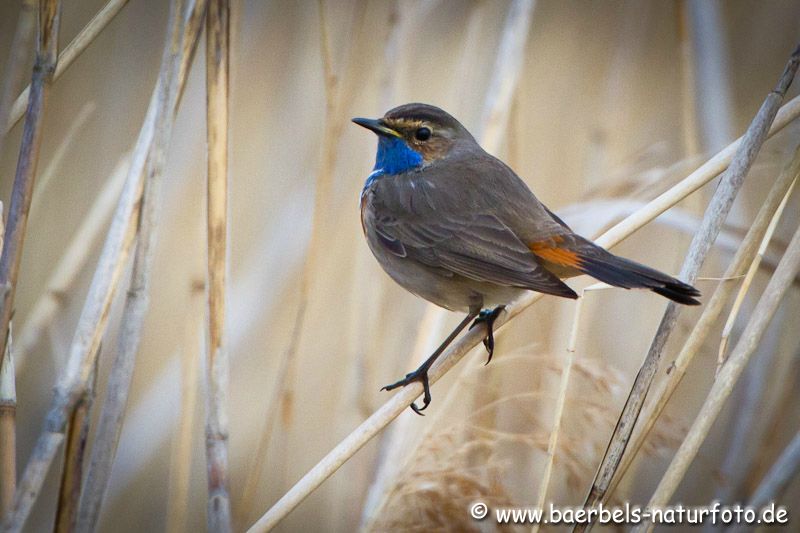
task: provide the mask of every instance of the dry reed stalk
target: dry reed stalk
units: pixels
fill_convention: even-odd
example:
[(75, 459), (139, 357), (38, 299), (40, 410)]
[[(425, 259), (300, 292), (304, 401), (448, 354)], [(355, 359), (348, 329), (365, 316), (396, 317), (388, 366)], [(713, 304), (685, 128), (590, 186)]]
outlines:
[(45, 284), (44, 289), (25, 319), (15, 343), (15, 353), (20, 371), (24, 368), (28, 354), (40, 340), (65, 302), (65, 298), (76, 281), (89, 257), (93, 247), (111, 214), (124, 184), (130, 159), (129, 155), (124, 155), (115, 167), (110, 177), (106, 180), (93, 204), (82, 220)]
[(78, 507), (84, 471), (83, 466), (88, 434), (97, 376), (97, 367), (95, 366), (90, 384), (77, 404), (69, 420), (65, 448), (65, 460), (62, 473), (55, 522), (54, 531), (58, 533), (68, 533), (76, 530), (76, 522), (78, 514)]
[(36, 21), (36, 14), (37, 0), (23, 0), (21, 4), (14, 36), (11, 45), (8, 61), (4, 73), (4, 77), (0, 99), (0, 154), (2, 154), (7, 132), (5, 126), (8, 121), (16, 92), (24, 77), (25, 67), (30, 51), (30, 46)]
[[(562, 366), (558, 393), (553, 416), (554, 420), (548, 441), (545, 464), (542, 474), (539, 488), (536, 507), (544, 509), (547, 494), (551, 480), (552, 470), (559, 439), (572, 369), (574, 363), (579, 330), (585, 295), (590, 291), (607, 289), (612, 287), (604, 283), (597, 283), (581, 290), (580, 297), (575, 303), (574, 315), (570, 331), (570, 335), (566, 349), (566, 357)], [(535, 524), (531, 531), (535, 533), (539, 531), (539, 524)]]
[(124, 304), (116, 355), (110, 373), (85, 482), (81, 496), (77, 527), (78, 531), (92, 531), (96, 528), (118, 444), (136, 357), (141, 340), (144, 321), (149, 305), (149, 282), (151, 274), (160, 206), (160, 182), (175, 116), (185, 79), (180, 72), (187, 73), (201, 32), (206, 10), (206, 1), (177, 0), (171, 5), (170, 22), (170, 36), (162, 61), (163, 70), (158, 83), (163, 92), (157, 102), (156, 117), (152, 141), (144, 166), (144, 179), (139, 200), (138, 235), (130, 283)]
[(9, 340), (6, 344), (6, 351), (3, 357), (2, 371), (0, 369), (0, 477), (0, 516), (3, 516), (12, 505), (16, 486), (16, 415), (17, 401), (15, 383), (14, 360), (12, 354), (12, 325), (9, 329)]
[(39, 5), (36, 55), (31, 82), (31, 94), (25, 115), (25, 120), (17, 166), (5, 230), (4, 245), (0, 262), (0, 353), (4, 353), (10, 320), (13, 312), (16, 287), (32, 195), (42, 138), (42, 129), (46, 100), (52, 81), (57, 58), (58, 35), (60, 20), (60, 0), (42, 0)]
[[(248, 530), (253, 532), (267, 531), (277, 524), (371, 439), (379, 433), (408, 406), (422, 394), (422, 384), (413, 383), (401, 389), (348, 435), (310, 470)], [(604, 247), (611, 248), (713, 179), (728, 166), (736, 150), (742, 142), (741, 137), (726, 147), (684, 179), (598, 237), (595, 242)], [(485, 331), (477, 328), (468, 332), (443, 353), (438, 364), (433, 366), (429, 372), (429, 380), (432, 384), (459, 362), (466, 354), (480, 342)], [(774, 135), (800, 115), (800, 97), (796, 97), (780, 109), (769, 131), (768, 137)], [(526, 293), (506, 308), (506, 313), (502, 313), (495, 322), (496, 329), (542, 298), (540, 293)]]
[[(173, 110), (176, 100), (171, 107), (164, 104), (171, 93), (180, 93), (184, 84), (199, 28), (199, 23), (192, 38), (188, 38), (188, 30), (182, 41), (168, 40), (165, 49), (165, 56), (176, 58), (177, 68), (172, 68), (174, 62), (164, 62), (134, 149), (126, 182), (108, 232), (70, 348), (66, 367), (56, 386), (53, 399), (44, 423), (44, 428), (38, 439), (19, 484), (11, 512), (7, 515), (2, 527), (2, 531), (17, 531), (21, 530), (40, 491), (48, 470), (64, 438), (65, 427), (71, 413), (86, 387), (97, 356), (100, 340), (107, 325), (110, 305), (117, 290), (124, 267), (135, 238), (147, 164), (157, 139), (156, 132), (172, 113), (162, 113), (165, 108)], [(170, 88), (178, 86), (177, 92)]]
[[(8, 339), (0, 368), (0, 516), (4, 516), (13, 502), (14, 493), (16, 488), (16, 410), (17, 406), (15, 368), (12, 347), (13, 324), (9, 323)], [(3, 216), (3, 205), (0, 201), (0, 252), (3, 247), (4, 221)]]
[[(63, 73), (102, 31), (125, 5), (128, 0), (110, 0), (107, 4), (102, 8), (58, 56), (58, 59), (53, 76), (53, 80), (57, 80)], [(22, 117), (30, 95), (32, 86), (28, 86), (17, 97), (10, 111), (7, 121), (0, 121), (0, 127), (4, 131), (10, 130)]]
[(207, 401), (206, 418), (206, 453), (208, 481), (207, 525), (210, 532), (231, 531), (228, 460), (228, 417), (229, 359), (224, 340), (225, 294), (227, 239), (228, 120), (229, 52), (230, 10), (228, 0), (210, 0), (206, 28), (207, 135), (208, 141), (207, 216), (208, 261), (208, 338), (206, 362)]
[[(666, 505), (695, 457), (732, 390), (758, 344), (779, 305), (800, 269), (800, 228), (798, 228), (777, 268), (757, 304), (735, 348), (714, 382), (699, 413), (648, 503), (649, 508), (662, 507)], [(652, 530), (652, 524), (643, 521), (633, 530), (640, 532)]]
[(717, 374), (724, 363), (726, 359), (726, 353), (729, 340), (735, 321), (738, 316), (745, 297), (748, 293), (755, 275), (759, 269), (764, 255), (796, 182), (796, 179), (792, 181), (781, 202), (778, 206), (767, 228), (757, 252), (748, 269), (737, 293), (722, 331), (718, 352)]
[[(789, 86), (800, 64), (800, 46), (792, 54), (775, 88), (767, 97), (745, 133), (742, 144), (722, 177), (705, 213), (701, 226), (693, 238), (687, 255), (678, 277), (690, 284), (694, 282), (710, 248), (717, 236), (738, 192), (764, 141)], [(594, 481), (584, 503), (584, 507), (593, 507), (604, 498), (624, 453), (644, 402), (658, 368), (667, 341), (675, 327), (681, 308), (675, 302), (669, 302), (644, 361), (636, 377)], [(592, 524), (579, 524), (572, 531), (586, 531)]]
[[(52, 80), (57, 58), (58, 34), (60, 19), (60, 0), (42, 0), (38, 6), (38, 25), (36, 54), (31, 83), (31, 96), (28, 104), (7, 221), (4, 230), (2, 253), (0, 257), (0, 354), (4, 354), (0, 361), (0, 374), (12, 371), (3, 368), (6, 360), (5, 354), (9, 349), (11, 320), (18, 275), (42, 138), (42, 128), (46, 99)], [(5, 416), (2, 427), (3, 435), (0, 439), (4, 441), (4, 462), (15, 458), (15, 416)], [(5, 476), (16, 475), (15, 467), (0, 469), (2, 493), (3, 515), (7, 517), (11, 508), (9, 491), (15, 491), (16, 479)], [(27, 6), (23, 4), (23, 17)]]
[(197, 354), (201, 351), (200, 334), (204, 316), (203, 296), (205, 295), (205, 282), (199, 277), (190, 287), (191, 294), (184, 328), (183, 341), (178, 355), (181, 361), (181, 374), (180, 393), (181, 403), (179, 420), (171, 446), (169, 480), (169, 492), (167, 504), (165, 531), (169, 533), (179, 533), (187, 530), (187, 520), (189, 513), (189, 497), (193, 456), (192, 452), (197, 415), (196, 411), (199, 383), (199, 358)]
[[(328, 21), (325, 11), (325, 0), (318, 0), (320, 31), (320, 41), (325, 91), (325, 135), (322, 143), (320, 164), (316, 178), (311, 234), (300, 278), (297, 307), (288, 346), (282, 356), (274, 382), (275, 389), (265, 415), (265, 423), (243, 487), (241, 506), (245, 513), (250, 507), (264, 470), (265, 460), (274, 427), (279, 414), (285, 425), (289, 423), (293, 415), (294, 392), (296, 360), (303, 334), (314, 275), (317, 271), (320, 257), (325, 248), (325, 220), (329, 210), (334, 173), (338, 158), (337, 147), (344, 126), (347, 122), (343, 115), (351, 100), (358, 93), (354, 85), (359, 78), (352, 73), (356, 62), (349, 61), (347, 74), (341, 78), (335, 72), (330, 46)], [(353, 23), (351, 50), (358, 50), (364, 39), (363, 24)], [(363, 4), (354, 9), (357, 17), (362, 17), (366, 10)], [(339, 79), (344, 79), (348, 85), (342, 85)]]
[(800, 172), (800, 146), (798, 146), (792, 158), (782, 170), (778, 178), (773, 185), (734, 257), (723, 275), (724, 282), (720, 283), (710, 299), (706, 304), (702, 313), (669, 370), (669, 376), (652, 395), (645, 418), (637, 425), (629, 445), (628, 453), (625, 454), (606, 496), (613, 494), (618, 483), (622, 479), (684, 376), (689, 365), (699, 351), (723, 309), (735, 286), (731, 281), (738, 279), (744, 274), (766, 232), (777, 209), (794, 181)]
[[(798, 432), (784, 449), (778, 458), (773, 464), (760, 483), (748, 502), (747, 507), (755, 509), (760, 509), (772, 502), (777, 502), (800, 471), (800, 432)], [(742, 524), (728, 528), (727, 532), (742, 532), (750, 530), (749, 526)]]

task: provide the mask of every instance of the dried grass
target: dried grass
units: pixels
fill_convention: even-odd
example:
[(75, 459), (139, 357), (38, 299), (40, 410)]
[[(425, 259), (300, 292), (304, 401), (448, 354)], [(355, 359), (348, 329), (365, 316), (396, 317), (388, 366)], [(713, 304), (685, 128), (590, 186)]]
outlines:
[[(533, 505), (538, 494), (532, 494), (530, 480), (542, 480), (551, 439), (553, 413), (559, 400), (560, 380), (567, 361), (561, 354), (546, 354), (531, 347), (503, 354), (491, 365), (492, 377), (502, 384), (499, 397), (465, 414), (459, 398), (470, 397), (483, 398), (489, 390), (485, 378), (486, 368), (472, 364), (459, 381), (456, 395), (451, 395), (437, 414), (437, 424), (431, 427), (419, 445), (408, 453), (397, 479), (386, 491), (366, 531), (461, 531), (494, 530), (490, 523), (478, 525), (468, 515), (469, 504), (483, 500), (490, 508)], [(554, 500), (557, 504), (576, 505), (604, 449), (606, 437), (616, 420), (608, 406), (621, 405), (625, 391), (625, 380), (622, 373), (591, 353), (582, 353), (573, 361), (570, 384), (566, 397), (561, 433), (554, 456), (555, 466), (553, 484), (557, 489)], [(658, 427), (646, 450), (647, 454), (664, 454), (678, 445), (683, 429), (671, 420)]]

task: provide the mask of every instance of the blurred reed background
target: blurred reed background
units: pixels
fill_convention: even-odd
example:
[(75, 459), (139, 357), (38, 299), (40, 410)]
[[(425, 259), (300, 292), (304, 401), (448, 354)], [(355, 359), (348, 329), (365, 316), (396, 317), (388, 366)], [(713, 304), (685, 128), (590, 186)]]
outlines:
[[(359, 229), (358, 194), (374, 160), (375, 137), (348, 122), (352, 116), (374, 116), (409, 100), (433, 103), (453, 113), (579, 233), (594, 237), (672, 186), (743, 132), (778, 78), (800, 35), (800, 5), (793, 1), (387, 1), (231, 1), (227, 291), (223, 345), (230, 359), (228, 480), (233, 530), (246, 530), (326, 453), (391, 396), (378, 390), (413, 368), (461, 317), (437, 311), (392, 283), (373, 260)], [(160, 181), (146, 181), (154, 246), (143, 330), (130, 341), (127, 297), (135, 251), (126, 260), (102, 338), (89, 409), (84, 465), (64, 461), (61, 446), (26, 522), (27, 532), (53, 528), (61, 485), (80, 482), (95, 449), (112, 363), (122, 349), (138, 351), (124, 422), (96, 528), (101, 531), (198, 531), (206, 527), (206, 277), (206, 39), (201, 36), (172, 127), (170, 105), (179, 95), (179, 65), (172, 59), (173, 85), (164, 85), (154, 147), (146, 163), (133, 153), (170, 36), (169, 1), (63, 1), (57, 38), (61, 52), (103, 8), (122, 8), (52, 85), (44, 112), (41, 149), (14, 302), (12, 350), (16, 372), (16, 468), (21, 477), (39, 436), (57, 383), (67, 372), (73, 338), (117, 200), (131, 165), (158, 170), (158, 149), (166, 149)], [(434, 402), (423, 419), (407, 409), (285, 518), (278, 530), (492, 530), (491, 522), (471, 522), (466, 508), (478, 498), (492, 505), (582, 504), (628, 393), (666, 305), (652, 293), (604, 290), (587, 292), (578, 322), (575, 302), (546, 297), (501, 329), (494, 361), (486, 368), (482, 346), (433, 387)], [(797, 321), (800, 292), (795, 278), (744, 372), (671, 500), (694, 505), (749, 500), (800, 426)], [(731, 295), (661, 416), (608, 499), (646, 505), (712, 387)], [(783, 167), (793, 158), (800, 132), (796, 120), (765, 143), (696, 282), (707, 304)], [(618, 253), (676, 274), (715, 187), (713, 181), (617, 246)], [(3, 87), (12, 102), (30, 80), (36, 34), (17, 40), (35, 20), (35, 1), (0, 2), (0, 46)], [(793, 194), (780, 218), (730, 331), (727, 353), (732, 352), (799, 223), (798, 194)], [(23, 130), (11, 112), (11, 127), (0, 146), (0, 194), (7, 214)], [(683, 309), (652, 389), (657, 391), (704, 308)], [(800, 500), (800, 484), (794, 481), (777, 498), (784, 506)], [(796, 473), (800, 459), (789, 454), (789, 471)], [(591, 282), (580, 277), (570, 283), (579, 290)]]

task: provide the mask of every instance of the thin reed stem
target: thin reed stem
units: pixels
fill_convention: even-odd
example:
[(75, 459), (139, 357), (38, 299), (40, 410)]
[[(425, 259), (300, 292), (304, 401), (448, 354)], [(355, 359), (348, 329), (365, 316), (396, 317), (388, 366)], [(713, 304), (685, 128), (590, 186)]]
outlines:
[[(9, 324), (9, 335), (5, 351), (2, 356), (3, 361), (0, 367), (0, 516), (4, 516), (12, 504), (16, 485), (16, 411), (17, 407), (16, 384), (16, 377), (12, 346), (13, 340), (12, 335), (13, 325)], [(3, 247), (3, 204), (0, 202), (0, 251)]]
[[(798, 228), (776, 270), (769, 282), (753, 312), (749, 321), (729, 359), (723, 366), (694, 422), (657, 487), (648, 504), (649, 509), (666, 505), (694, 459), (737, 381), (756, 348), (780, 303), (800, 269), (800, 228)], [(652, 530), (652, 523), (642, 522), (633, 530), (640, 532)]]
[[(2, 154), (7, 132), (4, 126), (8, 121), (16, 92), (24, 77), (26, 62), (31, 52), (30, 47), (36, 22), (37, 0), (23, 0), (21, 6), (8, 60), (3, 77), (2, 89), (0, 93), (0, 154)], [(24, 109), (24, 105), (20, 111), (20, 118)]]
[[(14, 301), (20, 264), (42, 140), (42, 129), (47, 95), (52, 81), (57, 59), (58, 34), (60, 22), (60, 0), (40, 0), (39, 5), (36, 55), (31, 82), (31, 96), (28, 103), (16, 171), (0, 258), (0, 354), (4, 354), (0, 361), (0, 374), (8, 375), (11, 369), (4, 369), (6, 359), (10, 364), (11, 358), (4, 355), (9, 351), (11, 320), (14, 308)], [(16, 467), (0, 469), (3, 511), (10, 510), (9, 492), (15, 490), (16, 479), (9, 476), (16, 475)], [(15, 450), (13, 442), (15, 438), (15, 417), (6, 412), (1, 430), (3, 431), (4, 453), (15, 458)], [(23, 3), (23, 20), (28, 5)], [(6, 517), (10, 511), (3, 513)], [(9, 379), (14, 380), (13, 374)]]
[(735, 322), (741, 309), (745, 297), (748, 293), (754, 278), (761, 265), (762, 260), (793, 189), (796, 181), (796, 178), (789, 186), (781, 202), (778, 206), (767, 228), (757, 252), (748, 269), (737, 293), (722, 332), (718, 353), (717, 373), (725, 362), (728, 343)]
[(607, 494), (609, 498), (635, 458), (686, 372), (690, 364), (700, 349), (723, 310), (726, 303), (735, 288), (733, 281), (739, 279), (745, 272), (766, 232), (777, 209), (794, 181), (800, 173), (800, 144), (773, 185), (734, 257), (722, 277), (724, 281), (717, 286), (676, 359), (670, 368), (668, 377), (651, 396), (652, 400), (646, 412), (646, 417), (636, 427), (630, 443)]
[[(747, 503), (747, 507), (754, 509), (760, 509), (772, 502), (778, 502), (791, 483), (796, 477), (800, 471), (800, 432), (797, 432), (768, 471)], [(726, 531), (730, 533), (734, 532), (738, 533), (750, 530), (750, 526), (743, 524), (731, 527)]]
[[(716, 238), (754, 160), (766, 138), (771, 125), (800, 64), (800, 47), (793, 52), (774, 90), (768, 95), (749, 127), (729, 167), (723, 175), (707, 209), (700, 227), (694, 235), (680, 273), (679, 278), (690, 284), (694, 282), (711, 246)], [(621, 413), (600, 466), (584, 503), (584, 507), (593, 507), (604, 498), (624, 453), (646, 397), (659, 366), (666, 343), (675, 327), (681, 308), (674, 302), (669, 302), (644, 361), (636, 377), (630, 393)], [(592, 524), (582, 524), (575, 527), (573, 531), (586, 531)]]
[(228, 459), (228, 419), (229, 359), (224, 340), (227, 246), (228, 112), (230, 7), (227, 0), (210, 0), (206, 29), (206, 66), (208, 150), (207, 206), (208, 272), (207, 294), (208, 298), (208, 339), (206, 365), (207, 396), (206, 423), (206, 453), (208, 484), (207, 524), (209, 531), (222, 532), (231, 530)]
[[(59, 55), (52, 81), (56, 81), (113, 19), (129, 0), (110, 0), (107, 4), (101, 9)], [(32, 90), (32, 85), (25, 88), (16, 99), (6, 120), (0, 121), (0, 127), (4, 131), (10, 130), (22, 117)]]
[(97, 371), (95, 366), (90, 385), (84, 393), (82, 398), (78, 401), (69, 421), (65, 446), (65, 462), (61, 478), (54, 530), (58, 533), (67, 533), (75, 531), (84, 470), (83, 466), (91, 416), (91, 409), (94, 398), (94, 392), (96, 387)]
[(42, 0), (39, 4), (39, 19), (36, 54), (31, 83), (31, 93), (25, 116), (25, 122), (5, 229), (4, 244), (0, 260), (0, 353), (4, 353), (10, 320), (13, 313), (16, 288), (37, 167), (42, 140), (42, 129), (46, 100), (52, 81), (57, 59), (58, 34), (60, 22), (60, 0)]
[[(18, 486), (13, 507), (3, 523), (2, 531), (21, 531), (41, 490), (46, 475), (64, 439), (66, 424), (88, 383), (98, 352), (100, 340), (107, 326), (110, 305), (117, 290), (124, 266), (130, 253), (138, 225), (139, 211), (144, 186), (145, 170), (157, 138), (156, 132), (172, 113), (163, 113), (162, 109), (173, 109), (177, 100), (167, 107), (164, 103), (171, 93), (171, 87), (177, 86), (180, 94), (185, 81), (191, 56), (199, 31), (197, 27), (193, 36), (188, 30), (178, 46), (174, 48), (179, 68), (173, 68), (173, 62), (164, 62), (134, 150), (126, 182), (108, 232), (70, 348), (66, 367), (58, 382), (44, 425)], [(165, 55), (169, 56), (174, 42), (168, 39)]]
[(12, 327), (9, 327), (9, 340), (6, 344), (6, 351), (3, 356), (2, 370), (0, 370), (0, 516), (4, 515), (12, 505), (16, 486), (16, 419), (17, 403), (14, 362), (12, 351)]
[(170, 24), (170, 42), (163, 55), (164, 74), (159, 82), (164, 92), (157, 101), (156, 116), (152, 143), (144, 165), (144, 180), (140, 198), (138, 225), (138, 241), (136, 247), (131, 278), (124, 305), (116, 355), (111, 370), (92, 451), (84, 489), (81, 495), (77, 529), (81, 531), (93, 531), (97, 526), (102, 505), (108, 485), (120, 435), (137, 353), (140, 345), (144, 321), (149, 305), (149, 283), (151, 275), (160, 206), (160, 182), (178, 103), (185, 82), (179, 73), (189, 71), (183, 65), (190, 65), (201, 32), (206, 6), (204, 1), (187, 0), (184, 7), (183, 0), (177, 0), (171, 5)]

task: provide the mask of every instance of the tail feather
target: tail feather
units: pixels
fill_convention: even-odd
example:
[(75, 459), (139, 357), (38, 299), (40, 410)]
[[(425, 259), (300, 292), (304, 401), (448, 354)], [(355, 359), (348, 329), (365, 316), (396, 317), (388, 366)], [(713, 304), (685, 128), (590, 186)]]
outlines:
[(700, 305), (700, 302), (695, 298), (700, 297), (700, 292), (692, 286), (656, 270), (627, 259), (616, 256), (596, 246), (592, 254), (579, 254), (580, 261), (579, 270), (601, 281), (611, 285), (628, 289), (637, 288), (646, 288), (675, 302), (688, 305)]

